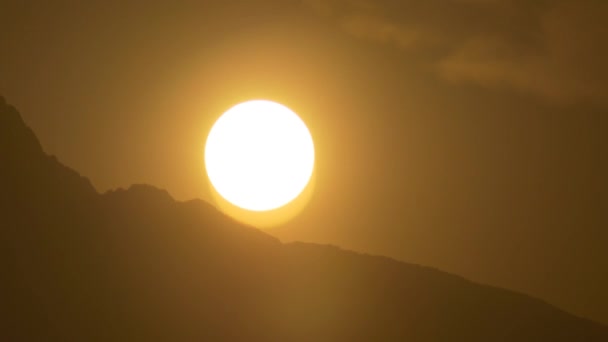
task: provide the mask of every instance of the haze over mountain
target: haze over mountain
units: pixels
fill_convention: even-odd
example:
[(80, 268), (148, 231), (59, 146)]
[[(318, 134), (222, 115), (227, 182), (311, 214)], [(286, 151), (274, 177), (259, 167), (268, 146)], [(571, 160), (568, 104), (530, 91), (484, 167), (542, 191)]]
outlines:
[(165, 191), (143, 184), (98, 195), (88, 180), (44, 152), (34, 133), (27, 127), (16, 110), (0, 99), (0, 251), (2, 283), (0, 341), (203, 341), (357, 341), (608, 341), (608, 327), (565, 313), (539, 300), (506, 290), (476, 284), (454, 275), (382, 257), (358, 254), (335, 247), (300, 243), (283, 244), (269, 235), (234, 221), (204, 201), (177, 202)]

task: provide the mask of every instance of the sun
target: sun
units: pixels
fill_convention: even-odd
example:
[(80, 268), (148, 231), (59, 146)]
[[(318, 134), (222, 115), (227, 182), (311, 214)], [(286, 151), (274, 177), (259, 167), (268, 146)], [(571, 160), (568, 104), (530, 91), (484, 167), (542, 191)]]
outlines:
[(214, 124), (207, 138), (205, 148), (205, 166), (211, 184), (220, 196), (232, 204), (242, 209), (261, 212), (277, 209), (293, 201), (306, 187), (313, 173), (315, 158), (315, 151), (312, 137), (306, 125), (298, 115), (285, 106), (271, 101), (261, 100), (253, 100), (236, 105), (224, 113)]

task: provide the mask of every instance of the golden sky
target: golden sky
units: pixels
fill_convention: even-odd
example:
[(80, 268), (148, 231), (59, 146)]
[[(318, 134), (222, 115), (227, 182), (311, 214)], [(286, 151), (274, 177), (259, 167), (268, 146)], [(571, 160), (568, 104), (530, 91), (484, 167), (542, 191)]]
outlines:
[(600, 0), (503, 0), (163, 1), (1, 1), (0, 7), (0, 94), (18, 108), (47, 151), (92, 180), (99, 192), (136, 183), (148, 183), (166, 189), (177, 199), (212, 198), (205, 177), (202, 152), (206, 135), (216, 118), (233, 104), (256, 97), (280, 101), (298, 113), (310, 128), (317, 150), (316, 188), (308, 206), (298, 217), (272, 233), (282, 238), (328, 243), (440, 268), (482, 282), (530, 293), (570, 311), (608, 323), (608, 236), (607, 167), (608, 89), (607, 1)]

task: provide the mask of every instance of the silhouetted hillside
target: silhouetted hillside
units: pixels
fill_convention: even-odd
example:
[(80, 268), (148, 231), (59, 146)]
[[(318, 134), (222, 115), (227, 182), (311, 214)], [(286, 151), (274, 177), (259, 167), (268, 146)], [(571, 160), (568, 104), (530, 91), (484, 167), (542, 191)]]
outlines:
[(0, 302), (3, 318), (0, 322), (0, 341), (417, 341), (608, 341), (608, 328), (560, 311), (547, 304), (520, 294), (472, 283), (462, 278), (437, 271), (384, 258), (357, 254), (332, 247), (299, 243), (284, 245), (274, 238), (253, 228), (241, 225), (203, 201), (175, 202), (166, 191), (143, 185), (101, 194), (96, 193), (90, 182), (45, 153), (33, 133), (24, 123), (16, 110), (0, 100), (0, 238), (2, 291)]

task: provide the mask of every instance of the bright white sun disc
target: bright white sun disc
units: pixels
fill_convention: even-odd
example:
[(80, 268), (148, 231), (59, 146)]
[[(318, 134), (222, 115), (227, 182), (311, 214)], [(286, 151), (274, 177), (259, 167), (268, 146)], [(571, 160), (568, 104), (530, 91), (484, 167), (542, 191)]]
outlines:
[(270, 101), (256, 100), (242, 103), (231, 108), (216, 121), (207, 138), (205, 149), (205, 165), (210, 182), (217, 192), (227, 201), (241, 208), (253, 211), (266, 211), (279, 208), (294, 200), (306, 187), (313, 173), (315, 156), (313, 140), (307, 127), (297, 114), (285, 106)]

